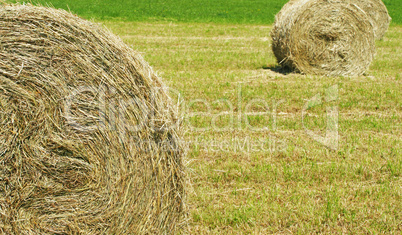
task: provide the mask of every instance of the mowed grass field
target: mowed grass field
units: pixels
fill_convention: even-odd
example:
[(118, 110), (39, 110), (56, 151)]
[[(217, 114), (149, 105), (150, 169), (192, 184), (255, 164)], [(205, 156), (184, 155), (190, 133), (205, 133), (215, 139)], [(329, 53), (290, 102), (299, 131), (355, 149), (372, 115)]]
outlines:
[[(267, 234), (355, 233), (362, 234), (373, 233), (402, 234), (402, 40), (401, 1), (385, 1), (394, 20), (384, 39), (377, 42), (377, 54), (370, 68), (363, 77), (326, 77), (281, 73), (270, 48), (271, 40), (269, 34), (274, 15), (286, 1), (222, 1), (161, 1), (151, 0), (126, 3), (119, 1), (52, 1), (53, 6), (67, 8), (87, 18), (94, 18), (119, 36), (130, 46), (141, 53), (168, 85), (183, 117), (185, 134), (183, 140), (189, 148), (185, 162), (187, 166), (187, 205), (189, 210), (187, 231), (191, 234)], [(325, 136), (330, 110), (336, 110), (336, 123), (339, 139), (335, 147), (319, 143), (314, 136)]]
[[(402, 89), (402, 26), (392, 26), (383, 41), (377, 42), (377, 56), (365, 76), (355, 77), (325, 77), (279, 73), (270, 46), (270, 26), (200, 23), (158, 23), (102, 22), (134, 49), (142, 52), (145, 58), (164, 79), (171, 88), (175, 100), (180, 100), (182, 113), (185, 118), (185, 140), (190, 146), (186, 161), (188, 178), (189, 233), (316, 233), (398, 233), (402, 232), (402, 155), (401, 151)], [(338, 122), (339, 144), (337, 150), (332, 150), (313, 140), (306, 129), (325, 136), (327, 108), (334, 106), (338, 109)], [(325, 97), (327, 89), (337, 85), (338, 99), (315, 106), (303, 113), (303, 106), (318, 93)], [(248, 117), (246, 122), (246, 113), (255, 114)]]

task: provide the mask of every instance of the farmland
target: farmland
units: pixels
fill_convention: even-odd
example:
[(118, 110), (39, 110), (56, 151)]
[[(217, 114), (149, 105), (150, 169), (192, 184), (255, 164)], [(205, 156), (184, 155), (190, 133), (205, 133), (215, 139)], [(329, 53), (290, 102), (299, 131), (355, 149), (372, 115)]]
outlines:
[[(187, 160), (188, 174), (188, 204), (190, 211), (190, 233), (267, 233), (354, 232), (359, 233), (400, 231), (402, 214), (401, 200), (402, 192), (401, 121), (402, 115), (401, 98), (401, 46), (402, 28), (398, 26), (391, 27), (384, 40), (378, 42), (377, 56), (366, 76), (332, 78), (303, 75), (278, 73), (275, 60), (269, 48), (271, 26), (204, 23), (181, 23), (111, 22), (102, 22), (135, 49), (142, 52), (144, 57), (164, 79), (172, 89), (175, 98), (180, 97), (186, 108), (182, 112), (185, 117), (186, 141), (190, 146)], [(326, 123), (326, 107), (337, 106), (339, 111), (339, 146), (336, 152), (313, 140), (303, 127), (325, 135)], [(327, 89), (338, 85), (338, 100), (313, 107), (303, 121), (303, 105), (318, 93), (325, 97)], [(245, 120), (245, 112), (264, 112), (268, 110), (268, 115), (248, 116), (248, 124)], [(206, 112), (195, 117), (195, 112)], [(261, 130), (257, 127), (268, 127), (268, 130)]]
[[(257, 24), (273, 24), (274, 16), (288, 0), (274, 0), (270, 1), (262, 0), (233, 0), (229, 1), (223, 0), (188, 0), (184, 1), (176, 0), (151, 0), (119, 1), (107, 0), (103, 1), (97, 0), (72, 0), (68, 1), (64, 0), (36, 0), (32, 2), (37, 2), (43, 5), (48, 5), (60, 8), (67, 9), (88, 19), (105, 20), (142, 21), (160, 21), (187, 22), (195, 22), (234, 23)], [(388, 9), (393, 20), (393, 24), (402, 24), (402, 1), (398, 0), (383, 0)]]
[[(280, 70), (270, 49), (271, 40), (269, 36), (274, 15), (286, 1), (230, 1), (188, 1), (182, 4), (178, 1), (150, 1), (124, 4), (120, 1), (69, 1), (68, 6), (73, 12), (103, 24), (134, 49), (140, 52), (171, 89), (172, 96), (179, 104), (179, 110), (183, 117), (185, 134), (183, 140), (189, 147), (187, 158), (187, 200), (189, 225), (187, 229), (191, 234), (204, 233), (262, 233), (400, 233), (402, 229), (402, 93), (402, 36), (401, 1), (383, 1), (388, 5), (393, 22), (384, 39), (377, 42), (377, 54), (370, 68), (363, 77), (327, 77), (293, 74), (287, 74)], [(325, 136), (328, 123), (328, 107), (336, 111), (338, 141), (334, 144), (321, 143), (315, 136)], [(66, 8), (66, 1), (52, 1), (53, 6)]]

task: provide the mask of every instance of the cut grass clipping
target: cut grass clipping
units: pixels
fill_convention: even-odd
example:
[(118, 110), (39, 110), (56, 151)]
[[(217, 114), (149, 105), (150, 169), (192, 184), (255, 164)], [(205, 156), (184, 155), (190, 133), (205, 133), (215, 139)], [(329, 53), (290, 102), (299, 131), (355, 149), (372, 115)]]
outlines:
[(0, 232), (7, 234), (118, 234), (144, 233), (157, 234), (178, 231), (183, 223), (184, 207), (183, 166), (182, 159), (184, 152), (179, 140), (180, 127), (173, 107), (163, 84), (140, 55), (132, 50), (119, 39), (97, 25), (81, 19), (65, 11), (29, 5), (14, 5), (2, 4), (0, 8), (0, 33), (1, 37), (0, 62)]
[(298, 1), (292, 1), (284, 6), (281, 11), (276, 17), (275, 23), (271, 33), (272, 41), (272, 48), (278, 62), (281, 66), (301, 73), (334, 76), (350, 76), (363, 74), (368, 68), (375, 54), (375, 40), (373, 26), (368, 16), (360, 7), (341, 0), (302, 0)]

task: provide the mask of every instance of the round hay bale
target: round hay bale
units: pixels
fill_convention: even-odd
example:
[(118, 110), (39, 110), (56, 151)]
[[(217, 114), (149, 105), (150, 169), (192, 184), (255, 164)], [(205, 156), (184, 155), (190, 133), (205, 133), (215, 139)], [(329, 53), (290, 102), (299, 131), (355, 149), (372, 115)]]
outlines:
[(383, 38), (388, 29), (391, 19), (391, 18), (388, 13), (388, 11), (382, 0), (360, 0), (356, 1), (352, 0), (348, 0), (352, 3), (354, 3), (367, 13), (372, 21), (373, 26), (376, 40), (379, 40)]
[[(358, 0), (360, 1), (352, 0), (347, 0), (350, 4), (355, 4), (363, 10), (370, 18), (373, 25), (376, 40), (379, 40), (383, 38), (388, 29), (391, 19), (388, 13), (388, 11), (384, 3), (380, 0)], [(275, 17), (277, 22), (283, 15), (287, 15), (291, 5), (294, 4), (301, 0), (290, 0), (284, 5), (282, 9)]]
[(281, 20), (279, 19), (285, 15), (286, 16), (288, 14), (288, 10), (292, 8), (290, 7), (295, 3), (299, 1), (300, 0), (289, 0), (275, 16), (275, 22), (279, 20)]
[(152, 234), (173, 233), (183, 225), (184, 203), (184, 170), (182, 161), (184, 149), (179, 140), (180, 126), (166, 88), (142, 57), (105, 29), (62, 10), (26, 5), (7, 5), (0, 6), (0, 224), (0, 231), (5, 234), (123, 234), (146, 233)]
[(301, 0), (289, 3), (281, 11), (277, 17), (271, 32), (272, 42), (272, 48), (278, 62), (281, 66), (301, 73), (334, 76), (345, 76), (360, 75), (364, 73), (369, 66), (375, 54), (375, 44), (373, 27), (366, 13), (357, 6), (346, 2), (342, 0)]

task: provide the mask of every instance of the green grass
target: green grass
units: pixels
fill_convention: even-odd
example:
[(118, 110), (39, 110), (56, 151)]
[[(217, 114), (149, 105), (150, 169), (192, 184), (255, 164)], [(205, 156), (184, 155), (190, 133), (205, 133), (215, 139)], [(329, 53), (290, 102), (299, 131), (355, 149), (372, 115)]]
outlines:
[[(133, 1), (111, 0), (41, 0), (32, 2), (38, 2), (44, 5), (52, 5), (57, 8), (69, 9), (73, 12), (86, 18), (94, 18), (98, 20), (111, 20), (138, 21), (152, 21), (207, 22), (232, 23), (259, 24), (273, 24), (274, 16), (288, 0), (189, 0), (139, 0)], [(383, 0), (387, 6), (390, 14), (393, 19), (393, 24), (402, 24), (402, 0)]]
[(392, 18), (392, 23), (395, 24), (402, 24), (402, 0), (383, 0), (384, 4), (386, 5), (390, 15)]
[[(186, 159), (188, 170), (188, 203), (190, 211), (189, 233), (237, 233), (296, 233), (300, 234), (321, 233), (401, 233), (402, 229), (402, 140), (402, 100), (402, 61), (402, 27), (392, 26), (382, 41), (377, 42), (377, 56), (365, 76), (334, 78), (277, 73), (275, 59), (270, 49), (269, 32), (272, 26), (204, 23), (124, 22), (106, 21), (105, 24), (136, 50), (141, 51), (144, 57), (164, 79), (171, 88), (179, 93), (183, 103), (182, 114), (185, 118), (186, 140), (191, 147)], [(325, 136), (326, 126), (326, 107), (337, 106), (339, 111), (339, 149), (334, 151), (313, 140), (303, 127)], [(325, 102), (308, 110), (303, 123), (302, 118), (303, 105), (313, 96), (320, 94), (325, 98), (325, 91), (333, 85), (338, 85), (338, 99), (329, 103)], [(246, 111), (268, 113), (247, 117), (250, 125), (246, 125)], [(253, 130), (253, 127), (268, 127), (263, 131)]]

